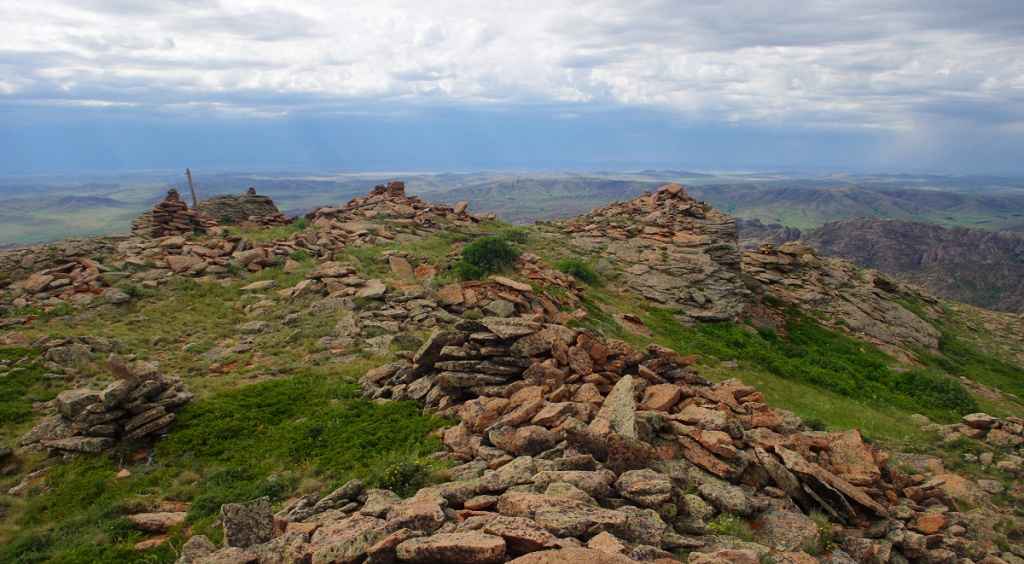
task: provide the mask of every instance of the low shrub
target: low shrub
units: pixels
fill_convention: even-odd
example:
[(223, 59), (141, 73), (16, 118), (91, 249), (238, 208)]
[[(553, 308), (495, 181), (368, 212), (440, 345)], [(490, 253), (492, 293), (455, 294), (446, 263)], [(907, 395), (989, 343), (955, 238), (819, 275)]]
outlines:
[(570, 275), (577, 281), (593, 285), (599, 282), (600, 277), (596, 271), (586, 262), (578, 258), (569, 258), (558, 262), (556, 266), (557, 269)]
[(504, 236), (486, 236), (469, 243), (463, 248), (458, 266), (459, 274), (462, 279), (467, 280), (478, 279), (486, 275), (496, 273), (511, 268), (515, 261), (520, 255), (519, 251), (512, 246)]

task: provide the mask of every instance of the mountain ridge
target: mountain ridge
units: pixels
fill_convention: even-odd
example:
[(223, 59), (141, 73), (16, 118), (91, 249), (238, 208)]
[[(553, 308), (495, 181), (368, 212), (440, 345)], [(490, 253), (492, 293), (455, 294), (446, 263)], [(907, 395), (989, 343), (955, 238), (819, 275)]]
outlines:
[[(807, 562), (1000, 560), (1014, 564), (1023, 525), (1012, 507), (1024, 498), (1017, 476), (1024, 474), (1024, 379), (1021, 319), (943, 302), (879, 273), (818, 256), (805, 245), (764, 246), (741, 261), (735, 222), (674, 184), (569, 220), (517, 228), (468, 211), (467, 203), (429, 204), (391, 182), (338, 206), (324, 206), (286, 225), (225, 227), (191, 210), (171, 194), (154, 209), (147, 230), (0, 253), (0, 320), (9, 332), (1, 348), (6, 423), (2, 435), (19, 447), (3, 457), (12, 496), (25, 501), (4, 514), (4, 558), (192, 562), (551, 562), (570, 561)], [(518, 256), (505, 271), (466, 277), (471, 248), (509, 248)], [(856, 430), (821, 431), (852, 416), (900, 452), (888, 453)], [(650, 284), (658, 272), (680, 276), (682, 285), (662, 292)], [(981, 337), (998, 339), (999, 358), (975, 349)], [(72, 496), (88, 483), (103, 496)], [(797, 408), (805, 419), (768, 401)]]

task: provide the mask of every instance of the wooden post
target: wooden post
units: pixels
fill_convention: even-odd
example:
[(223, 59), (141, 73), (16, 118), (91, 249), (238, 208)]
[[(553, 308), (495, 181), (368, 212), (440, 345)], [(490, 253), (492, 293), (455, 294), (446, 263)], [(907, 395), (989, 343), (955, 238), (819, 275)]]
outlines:
[(187, 167), (186, 172), (191, 192), (193, 201), (193, 209), (198, 211), (198, 205), (196, 193), (194, 189), (192, 177), (190, 170)]

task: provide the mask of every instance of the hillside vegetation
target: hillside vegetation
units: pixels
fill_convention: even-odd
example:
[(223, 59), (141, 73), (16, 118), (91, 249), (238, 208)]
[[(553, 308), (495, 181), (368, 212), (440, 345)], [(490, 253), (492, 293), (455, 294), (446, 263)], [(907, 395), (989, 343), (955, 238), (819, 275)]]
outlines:
[[(190, 562), (188, 554), (263, 562), (356, 561), (391, 534), (379, 560), (442, 561), (427, 540), (458, 539), (463, 561), (496, 562), (538, 550), (607, 548), (626, 561), (663, 558), (694, 562), (730, 547), (763, 562), (783, 562), (799, 553), (822, 562), (891, 550), (893, 562), (935, 557), (1019, 558), (1024, 529), (1020, 419), (1024, 414), (1024, 323), (1018, 318), (935, 299), (881, 276), (788, 247), (751, 267), (739, 259), (736, 230), (725, 215), (671, 187), (567, 221), (519, 227), (472, 214), (462, 206), (429, 205), (392, 184), (338, 207), (320, 208), (304, 220), (273, 228), (212, 227), (154, 239), (143, 235), (78, 243), (57, 254), (42, 248), (0, 255), (0, 440), (14, 451), (0, 456), (0, 562)], [(66, 438), (25, 439), (41, 420), (73, 410), (68, 389), (109, 393), (118, 381), (144, 382), (176, 377), (194, 398), (151, 440), (120, 440), (94, 454), (76, 450), (96, 429), (84, 424)], [(241, 546), (222, 506), (264, 498), (290, 532)], [(898, 540), (863, 536), (869, 525), (896, 522), (911, 528)], [(778, 466), (800, 486), (786, 491), (765, 472)], [(935, 503), (911, 501), (922, 491)], [(957, 538), (954, 524), (975, 536)]]

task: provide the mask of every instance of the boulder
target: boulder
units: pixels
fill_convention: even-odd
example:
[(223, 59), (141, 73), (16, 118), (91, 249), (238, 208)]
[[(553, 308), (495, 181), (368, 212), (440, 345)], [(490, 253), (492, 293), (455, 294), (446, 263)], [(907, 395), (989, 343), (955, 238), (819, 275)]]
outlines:
[(265, 543), (274, 538), (275, 530), (274, 521), (269, 498), (263, 497), (249, 502), (224, 504), (221, 508), (221, 518), (223, 525), (225, 542), (226, 546), (244, 548), (257, 544)]

